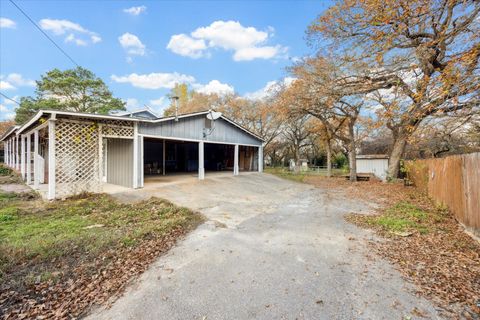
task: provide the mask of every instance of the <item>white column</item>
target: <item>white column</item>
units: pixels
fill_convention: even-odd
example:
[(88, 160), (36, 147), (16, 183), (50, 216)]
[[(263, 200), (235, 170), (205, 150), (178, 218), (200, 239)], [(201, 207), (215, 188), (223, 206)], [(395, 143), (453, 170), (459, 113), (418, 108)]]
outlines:
[(8, 149), (7, 155), (7, 159), (6, 163), (10, 168), (11, 162), (11, 152), (10, 143), (10, 139), (7, 139), (6, 141), (7, 151)]
[(8, 167), (8, 140), (5, 140), (4, 143), (4, 162)]
[(234, 150), (234, 166), (233, 173), (234, 175), (238, 175), (239, 173), (239, 146), (240, 145), (236, 144)]
[(35, 129), (34, 134), (34, 166), (33, 164), (34, 170), (34, 188), (37, 189), (39, 188), (39, 170), (43, 170), (43, 168), (39, 168), (38, 154), (39, 152), (39, 131)]
[(163, 150), (162, 155), (163, 159), (162, 160), (162, 174), (164, 175), (166, 174), (165, 169), (166, 150), (166, 143), (164, 138), (163, 143)]
[(138, 166), (139, 162), (138, 141), (138, 123), (134, 123), (134, 128), (133, 149), (133, 188), (138, 188), (138, 174), (139, 168)]
[(263, 172), (263, 145), (258, 147), (258, 172)]
[(103, 124), (98, 124), (98, 157), (99, 161), (98, 176), (98, 180), (100, 183), (103, 182), (103, 135), (102, 136), (103, 128)]
[(21, 168), (20, 166), (21, 171), (21, 175), (23, 180), (25, 181), (26, 177), (26, 170), (25, 151), (25, 137), (23, 134), (21, 137), (20, 135), (21, 149)]
[(48, 148), (48, 155), (49, 159), (48, 164), (49, 171), (48, 172), (48, 199), (51, 200), (55, 199), (56, 182), (55, 177), (56, 160), (55, 143), (56, 138), (55, 133), (55, 119), (48, 119), (48, 135), (49, 139)]
[(26, 178), (27, 184), (31, 184), (32, 180), (31, 182), (31, 134), (30, 134), (25, 138), (27, 138), (26, 149)]
[(143, 136), (139, 136), (140, 152), (140, 168), (141, 168), (140, 172), (141, 174), (140, 179), (140, 183), (139, 187), (142, 188), (144, 187), (144, 138)]
[(19, 143), (19, 136), (16, 136), (16, 144), (15, 148), (16, 152), (16, 164), (15, 166), (16, 170), (20, 170), (20, 160)]
[(198, 149), (199, 147), (198, 153), (199, 151), (198, 168), (198, 176), (199, 180), (203, 180), (205, 178), (204, 159), (204, 143), (205, 142), (201, 141), (199, 143)]

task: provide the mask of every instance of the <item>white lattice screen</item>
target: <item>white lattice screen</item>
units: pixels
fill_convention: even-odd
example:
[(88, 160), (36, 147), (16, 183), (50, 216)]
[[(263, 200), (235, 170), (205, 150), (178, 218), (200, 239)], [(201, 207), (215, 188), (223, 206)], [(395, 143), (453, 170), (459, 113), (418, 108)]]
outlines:
[(102, 127), (102, 135), (108, 137), (114, 137), (118, 138), (125, 137), (131, 138), (134, 134), (133, 126), (128, 126), (111, 123), (105, 123)]
[(99, 177), (99, 142), (98, 127), (95, 123), (83, 122), (74, 122), (59, 119), (56, 123), (56, 168), (55, 172), (56, 182), (56, 198), (62, 198), (83, 192), (99, 192), (101, 185)]

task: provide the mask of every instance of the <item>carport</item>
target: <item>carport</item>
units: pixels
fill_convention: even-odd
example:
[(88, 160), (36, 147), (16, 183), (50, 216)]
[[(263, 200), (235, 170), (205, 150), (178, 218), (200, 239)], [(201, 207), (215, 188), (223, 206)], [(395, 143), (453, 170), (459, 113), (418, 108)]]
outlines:
[(141, 185), (153, 177), (197, 174), (199, 179), (204, 179), (206, 173), (212, 172), (229, 171), (236, 175), (243, 171), (262, 171), (261, 156), (263, 152), (262, 139), (230, 120), (222, 116), (214, 121), (207, 118), (209, 111), (195, 113), (158, 119), (148, 122), (139, 122), (138, 131), (142, 159), (140, 161), (142, 168), (139, 174), (142, 179)]

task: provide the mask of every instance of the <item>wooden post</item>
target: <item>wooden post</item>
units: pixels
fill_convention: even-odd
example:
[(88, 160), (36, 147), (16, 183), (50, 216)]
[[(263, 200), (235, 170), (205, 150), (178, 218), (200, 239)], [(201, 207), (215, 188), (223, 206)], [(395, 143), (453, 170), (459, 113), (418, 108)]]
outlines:
[(140, 168), (141, 168), (140, 172), (141, 174), (140, 179), (140, 183), (139, 187), (143, 188), (144, 186), (144, 138), (143, 136), (139, 136), (140, 150)]
[(39, 148), (39, 131), (35, 129), (34, 134), (34, 181), (34, 188), (37, 189), (39, 188), (39, 171), (38, 173), (39, 169), (40, 171), (38, 158)]
[(55, 199), (56, 186), (55, 173), (56, 164), (55, 143), (56, 138), (55, 133), (55, 115), (54, 113), (48, 121), (48, 132), (49, 142), (48, 146), (49, 154), (48, 153), (49, 158), (48, 165), (49, 169), (48, 176), (48, 199), (51, 200)]
[(258, 172), (263, 172), (263, 145), (258, 147)]
[(23, 135), (20, 136), (21, 150), (21, 154), (20, 156), (21, 160), (20, 167), (22, 179), (25, 181), (26, 179), (26, 170), (25, 151), (25, 136)]
[(239, 173), (239, 146), (237, 143), (234, 147), (234, 166), (233, 173), (234, 175), (238, 175)]
[(19, 136), (16, 136), (16, 144), (15, 148), (16, 152), (16, 162), (15, 166), (16, 170), (20, 170), (20, 162), (19, 145)]
[(163, 141), (163, 150), (162, 154), (163, 160), (162, 158), (163, 163), (163, 167), (162, 172), (164, 176), (166, 174), (165, 169), (166, 152), (166, 142), (164, 138)]
[(138, 188), (138, 180), (139, 162), (138, 141), (138, 123), (134, 123), (134, 127), (133, 146), (133, 188)]
[(198, 176), (199, 180), (204, 180), (205, 176), (204, 161), (204, 143), (205, 142), (201, 141), (199, 143), (198, 149), (199, 148), (198, 152), (199, 156), (198, 161)]
[(103, 164), (104, 166), (103, 160), (104, 162), (103, 155), (103, 124), (99, 123), (101, 124), (98, 124), (98, 149), (99, 155), (98, 153), (99, 163), (98, 180), (101, 184), (103, 181)]
[(25, 138), (27, 138), (26, 151), (26, 173), (27, 177), (26, 178), (27, 184), (31, 184), (32, 183), (31, 178), (31, 134), (30, 134)]
[(9, 165), (8, 160), (8, 140), (5, 140), (4, 143), (4, 162), (7, 166)]

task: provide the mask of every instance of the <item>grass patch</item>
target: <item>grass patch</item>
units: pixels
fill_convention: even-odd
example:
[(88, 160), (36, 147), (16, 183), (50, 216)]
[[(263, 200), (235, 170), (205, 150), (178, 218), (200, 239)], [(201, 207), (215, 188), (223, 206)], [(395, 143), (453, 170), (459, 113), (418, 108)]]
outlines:
[[(17, 270), (18, 266), (28, 266), (43, 265), (59, 259), (70, 259), (75, 256), (84, 259), (97, 255), (103, 251), (117, 247), (134, 246), (143, 240), (161, 237), (167, 235), (176, 228), (190, 228), (202, 221), (202, 217), (186, 208), (176, 206), (165, 200), (155, 198), (136, 204), (120, 204), (107, 195), (89, 195), (84, 198), (70, 199), (48, 203), (37, 200), (26, 201), (11, 194), (0, 193), (0, 202), (3, 206), (0, 212), (0, 278)], [(50, 272), (48, 268), (41, 273)]]
[(418, 206), (408, 201), (404, 200), (397, 203), (385, 209), (382, 214), (373, 216), (358, 216), (355, 218), (362, 220), (362, 222), (372, 227), (378, 228), (382, 231), (395, 234), (413, 232), (418, 232), (422, 234), (426, 234), (430, 232), (435, 228), (435, 224), (443, 220), (442, 212), (438, 210), (424, 210)]
[[(307, 182), (304, 180), (308, 177), (327, 177), (327, 170), (325, 169), (318, 170), (314, 169), (309, 169), (305, 171), (301, 171), (297, 173), (291, 171), (287, 168), (283, 167), (264, 167), (264, 172), (272, 174), (280, 177), (286, 179), (298, 182)], [(342, 169), (332, 169), (332, 176), (337, 176), (345, 174), (345, 171)]]

